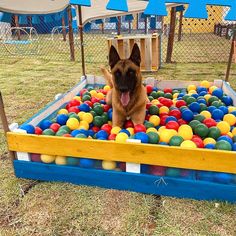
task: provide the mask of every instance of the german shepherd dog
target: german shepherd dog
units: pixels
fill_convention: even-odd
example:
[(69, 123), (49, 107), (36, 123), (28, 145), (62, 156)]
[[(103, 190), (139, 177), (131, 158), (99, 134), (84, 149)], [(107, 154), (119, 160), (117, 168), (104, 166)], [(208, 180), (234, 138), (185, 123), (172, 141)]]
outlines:
[(109, 54), (109, 64), (111, 69), (111, 73), (103, 67), (101, 69), (108, 84), (111, 88), (107, 95), (106, 100), (107, 104), (112, 105), (113, 109), (112, 126), (122, 127), (126, 119), (130, 118), (134, 125), (139, 124), (143, 124), (145, 119), (146, 109), (146, 103), (149, 101), (146, 94), (146, 89), (142, 83), (142, 78), (140, 70), (141, 57), (139, 48), (137, 44), (134, 44), (131, 55), (130, 55), (129, 59), (120, 59), (119, 55), (117, 51), (114, 46), (111, 46)]

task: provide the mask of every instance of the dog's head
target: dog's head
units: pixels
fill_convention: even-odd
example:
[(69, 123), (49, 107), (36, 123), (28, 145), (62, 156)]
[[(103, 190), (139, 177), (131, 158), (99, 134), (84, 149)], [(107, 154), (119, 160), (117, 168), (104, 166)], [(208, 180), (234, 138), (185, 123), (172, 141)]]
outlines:
[(127, 59), (120, 59), (120, 57), (117, 51), (114, 46), (111, 46), (109, 54), (109, 63), (111, 68), (111, 72), (113, 76), (113, 81), (114, 87), (120, 94), (121, 98), (121, 102), (123, 106), (127, 106), (130, 100), (130, 96), (139, 85), (140, 87), (142, 82), (141, 77), (140, 69), (141, 57), (139, 48), (137, 44), (134, 44), (130, 57)]

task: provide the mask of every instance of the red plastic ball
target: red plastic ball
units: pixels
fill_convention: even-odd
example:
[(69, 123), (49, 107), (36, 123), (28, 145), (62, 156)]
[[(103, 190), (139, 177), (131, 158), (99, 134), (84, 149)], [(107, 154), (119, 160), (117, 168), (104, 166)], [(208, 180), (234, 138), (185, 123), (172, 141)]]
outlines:
[(102, 124), (101, 130), (102, 130), (106, 131), (109, 135), (110, 134), (112, 127), (112, 126), (108, 124), (104, 124), (103, 126)]
[(172, 89), (170, 88), (165, 88), (164, 91), (164, 93), (171, 93), (172, 95)]
[(151, 85), (146, 85), (147, 94), (150, 94), (153, 90), (153, 86)]
[(80, 111), (80, 110), (77, 106), (73, 106), (74, 107), (70, 107), (68, 110), (68, 112), (70, 112), (79, 113)]
[(117, 135), (118, 134), (111, 134), (108, 136), (108, 140), (115, 140)]
[(35, 127), (35, 134), (37, 135), (41, 135), (43, 131), (42, 130), (40, 127)]
[(61, 127), (58, 123), (54, 123), (50, 126), (50, 130), (51, 129), (56, 133), (59, 129)]
[(146, 104), (146, 109), (148, 110), (153, 104), (149, 102), (149, 103)]
[(72, 106), (71, 107), (75, 106), (79, 106), (80, 105), (80, 101), (76, 100), (78, 99), (74, 99), (72, 100), (68, 103)]
[(93, 126), (91, 129), (96, 133), (100, 130), (100, 128), (96, 126)]
[(169, 115), (164, 115), (160, 117), (160, 124), (161, 126), (165, 125), (166, 121), (166, 119), (168, 116)]
[(177, 131), (178, 131), (179, 127), (179, 124), (175, 121), (170, 121), (166, 124), (166, 128), (169, 129), (173, 129)]
[(197, 137), (193, 137), (192, 140), (197, 146), (199, 148), (204, 148), (204, 144), (202, 139)]
[(87, 104), (91, 109), (93, 105), (91, 101), (85, 101), (84, 104)]
[(183, 100), (178, 100), (176, 103), (176, 107), (179, 108), (183, 106), (186, 106), (188, 104)]
[(61, 136), (66, 137), (72, 137), (72, 135), (70, 134), (64, 134)]
[(175, 110), (171, 110), (169, 113), (170, 116), (174, 116), (175, 118), (180, 119), (181, 117), (181, 112), (177, 109), (173, 109)]
[(71, 106), (71, 105), (72, 104), (68, 103), (65, 108), (68, 110)]
[(88, 91), (87, 89), (82, 89), (80, 92), (81, 97), (82, 97), (84, 93)]
[(165, 106), (170, 107), (173, 105), (173, 101), (169, 99), (163, 98), (164, 99), (160, 102)]
[(118, 166), (122, 171), (126, 171), (126, 163), (124, 162), (120, 162), (118, 165)]
[(209, 128), (217, 125), (217, 122), (213, 119), (211, 118), (207, 118), (203, 120), (203, 123)]
[(108, 112), (108, 111), (111, 107), (107, 104), (106, 103), (103, 107), (104, 112)]
[(98, 99), (94, 97), (92, 97), (91, 100), (92, 104), (97, 103), (95, 102), (99, 102), (99, 99)]
[(138, 124), (134, 126), (134, 133), (142, 132), (146, 132), (146, 127), (142, 124)]
[(166, 167), (158, 166), (151, 166), (150, 169), (150, 173), (154, 175), (160, 176), (164, 176), (165, 174)]
[(133, 120), (128, 120), (125, 122), (125, 126), (126, 130), (128, 128), (133, 128), (134, 126), (134, 125), (132, 121)]
[(181, 125), (187, 124), (187, 122), (181, 118), (181, 119), (178, 120), (178, 124)]

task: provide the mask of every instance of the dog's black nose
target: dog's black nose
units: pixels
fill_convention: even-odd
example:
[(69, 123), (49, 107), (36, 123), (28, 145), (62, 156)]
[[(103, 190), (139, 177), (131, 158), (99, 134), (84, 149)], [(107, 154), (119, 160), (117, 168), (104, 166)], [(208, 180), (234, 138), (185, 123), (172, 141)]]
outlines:
[(128, 92), (128, 88), (121, 88), (120, 91), (122, 93)]

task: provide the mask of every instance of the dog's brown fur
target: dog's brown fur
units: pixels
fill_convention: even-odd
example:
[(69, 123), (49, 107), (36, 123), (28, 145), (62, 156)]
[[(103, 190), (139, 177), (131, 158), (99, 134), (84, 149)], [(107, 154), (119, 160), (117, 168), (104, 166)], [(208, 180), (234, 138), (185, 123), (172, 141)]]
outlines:
[[(143, 124), (144, 120), (145, 120), (146, 106), (148, 99), (146, 94), (146, 90), (142, 83), (142, 78), (140, 70), (140, 66), (141, 58), (139, 48), (135, 43), (131, 55), (129, 59), (120, 59), (120, 58), (115, 48), (112, 45), (109, 55), (109, 63), (111, 67), (111, 73), (107, 70), (105, 68), (101, 68), (108, 85), (112, 88), (108, 93), (105, 101), (113, 107), (113, 116), (112, 125), (122, 127), (125, 121), (129, 117), (133, 121), (134, 125), (139, 124)], [(125, 82), (125, 86), (129, 83), (133, 83), (132, 88), (132, 92), (130, 89), (130, 98), (129, 102), (127, 106), (123, 106), (121, 102), (121, 93), (116, 76), (117, 71), (119, 71), (122, 80), (126, 79)], [(127, 79), (127, 74), (132, 73), (132, 77), (135, 82), (129, 81), (129, 76)]]

